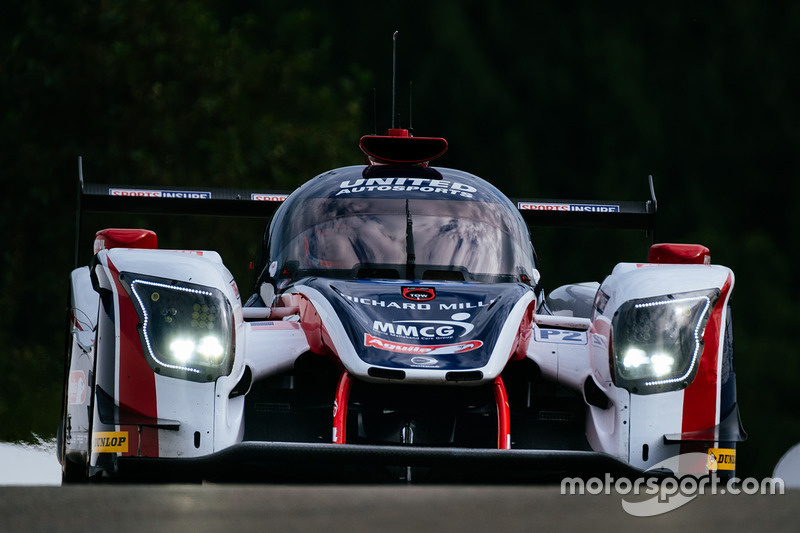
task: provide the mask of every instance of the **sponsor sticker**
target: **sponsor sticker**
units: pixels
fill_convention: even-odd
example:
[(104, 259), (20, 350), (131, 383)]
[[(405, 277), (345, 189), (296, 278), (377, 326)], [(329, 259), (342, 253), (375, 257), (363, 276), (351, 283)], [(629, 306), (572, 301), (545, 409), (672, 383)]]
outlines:
[(251, 330), (257, 331), (274, 330), (299, 330), (300, 326), (298, 322), (284, 321), (260, 321), (256, 322), (247, 322), (251, 325)]
[(593, 305), (594, 309), (600, 314), (603, 314), (606, 306), (610, 298), (611, 297), (602, 290), (598, 290)]
[(709, 471), (730, 470), (735, 470), (736, 458), (736, 449), (716, 448), (709, 448), (707, 465)]
[(86, 374), (82, 371), (71, 371), (70, 373), (68, 387), (68, 400), (69, 404), (82, 404), (85, 402), (87, 393)]
[(523, 210), (550, 211), (569, 211), (569, 205), (567, 204), (541, 203), (535, 202), (518, 202), (518, 209)]
[(149, 190), (133, 189), (109, 188), (109, 195), (114, 196), (141, 197), (175, 198), (182, 199), (211, 199), (211, 192), (191, 191)]
[(96, 453), (123, 453), (128, 452), (128, 432), (121, 432), (96, 432), (92, 434), (92, 450)]
[(535, 333), (535, 340), (539, 342), (569, 344), (588, 344), (588, 334), (584, 331), (576, 331), (560, 329), (546, 328), (541, 328), (537, 327), (534, 329)]
[(438, 309), (440, 311), (469, 311), (490, 306), (497, 299), (492, 299), (488, 301), (479, 301), (475, 302), (469, 301), (463, 302), (439, 303), (437, 307), (429, 303), (403, 302), (398, 302), (387, 300), (378, 300), (371, 298), (353, 296), (341, 293), (341, 297), (356, 304), (389, 309), (425, 311), (434, 311)]
[(548, 211), (571, 212), (584, 212), (607, 213), (617, 213), (621, 211), (619, 205), (593, 204), (578, 204), (556, 203), (530, 202), (518, 202), (518, 209), (532, 211)]
[(389, 177), (385, 178), (363, 178), (350, 181), (343, 181), (340, 185), (340, 190), (336, 192), (335, 196), (368, 192), (401, 192), (405, 193), (419, 191), (419, 192), (472, 198), (477, 191), (475, 187), (466, 184), (453, 181), (424, 178), (396, 177)]
[(276, 202), (281, 202), (285, 201), (289, 196), (284, 194), (262, 193), (251, 193), (251, 200), (257, 201)]
[(439, 320), (409, 320), (389, 322), (383, 322), (375, 319), (372, 330), (393, 336), (414, 339), (434, 339), (441, 340), (462, 337), (471, 332), (474, 328), (473, 324), (461, 321), (470, 317), (465, 313), (461, 314), (457, 313), (453, 321)]
[(423, 356), (415, 356), (410, 359), (410, 363), (412, 366), (429, 367), (439, 367), (439, 361), (433, 357)]
[(414, 301), (427, 301), (435, 298), (435, 289), (432, 287), (402, 287), (402, 294), (404, 298)]
[(364, 344), (366, 346), (396, 353), (400, 353), (429, 356), (434, 355), (440, 355), (457, 354), (471, 351), (479, 348), (484, 344), (479, 340), (466, 341), (462, 343), (458, 343), (434, 345), (421, 345), (402, 343), (389, 341), (365, 333)]

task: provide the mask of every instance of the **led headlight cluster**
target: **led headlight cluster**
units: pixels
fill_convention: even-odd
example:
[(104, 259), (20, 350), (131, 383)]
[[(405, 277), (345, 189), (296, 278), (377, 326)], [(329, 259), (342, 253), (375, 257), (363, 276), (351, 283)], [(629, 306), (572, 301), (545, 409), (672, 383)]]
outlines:
[(717, 289), (628, 301), (620, 307), (613, 319), (614, 370), (616, 384), (638, 394), (646, 394), (683, 389), (692, 381), (696, 373), (703, 346), (703, 334), (712, 310), (719, 296)]
[(126, 284), (140, 319), (140, 335), (145, 354), (154, 371), (163, 375), (195, 381), (212, 381), (219, 377), (230, 373), (232, 363), (233, 343), (232, 311), (222, 292), (214, 288), (123, 273), (120, 277)]

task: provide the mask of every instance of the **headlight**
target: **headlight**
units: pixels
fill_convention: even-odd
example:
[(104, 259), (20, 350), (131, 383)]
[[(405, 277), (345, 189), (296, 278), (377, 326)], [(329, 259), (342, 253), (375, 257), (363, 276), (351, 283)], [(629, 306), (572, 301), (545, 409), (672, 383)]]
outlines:
[(123, 272), (120, 277), (127, 287), (140, 319), (139, 331), (145, 354), (152, 369), (162, 375), (196, 381), (213, 381), (219, 377), (230, 373), (233, 353), (233, 324), (231, 307), (223, 293), (218, 289), (185, 283), (140, 276)]
[(703, 347), (703, 334), (712, 309), (720, 295), (717, 289), (709, 291), (701, 291), (628, 301), (619, 308), (613, 319), (613, 344), (615, 380), (616, 384), (638, 394), (648, 394), (685, 388), (694, 379)]

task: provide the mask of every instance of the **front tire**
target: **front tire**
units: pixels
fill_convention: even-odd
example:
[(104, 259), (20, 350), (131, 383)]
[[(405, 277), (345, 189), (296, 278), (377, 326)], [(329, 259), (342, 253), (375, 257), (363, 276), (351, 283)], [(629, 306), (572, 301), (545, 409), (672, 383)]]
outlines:
[(57, 455), (62, 467), (62, 484), (83, 483), (88, 482), (88, 465), (84, 462), (76, 462), (67, 455), (65, 449), (64, 426), (63, 421), (59, 426), (57, 433)]

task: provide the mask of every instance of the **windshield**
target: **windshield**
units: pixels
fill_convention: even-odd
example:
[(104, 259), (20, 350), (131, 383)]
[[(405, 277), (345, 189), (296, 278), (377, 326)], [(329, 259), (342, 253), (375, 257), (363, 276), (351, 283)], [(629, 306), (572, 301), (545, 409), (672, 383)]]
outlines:
[(356, 166), (335, 169), (306, 182), (285, 201), (275, 214), (265, 237), (262, 280), (289, 281), (311, 276), (345, 279), (383, 279), (473, 281), (493, 283), (528, 280), (535, 269), (533, 249), (527, 227), (515, 206), (492, 185), (474, 175), (452, 169), (407, 167), (371, 167)]
[(289, 200), (277, 214), (270, 229), (269, 246), (269, 273), (271, 278), (295, 280), (309, 275), (347, 279), (370, 278), (499, 282), (525, 280), (534, 271), (533, 252), (527, 229), (514, 206), (490, 185), (470, 175), (487, 189), (469, 188), (476, 193), (465, 196), (452, 194), (428, 195), (406, 191), (367, 191), (345, 195), (338, 191), (345, 185), (341, 178), (330, 176), (339, 194), (312, 197), (311, 191), (324, 188), (321, 184), (310, 187), (309, 194)]

